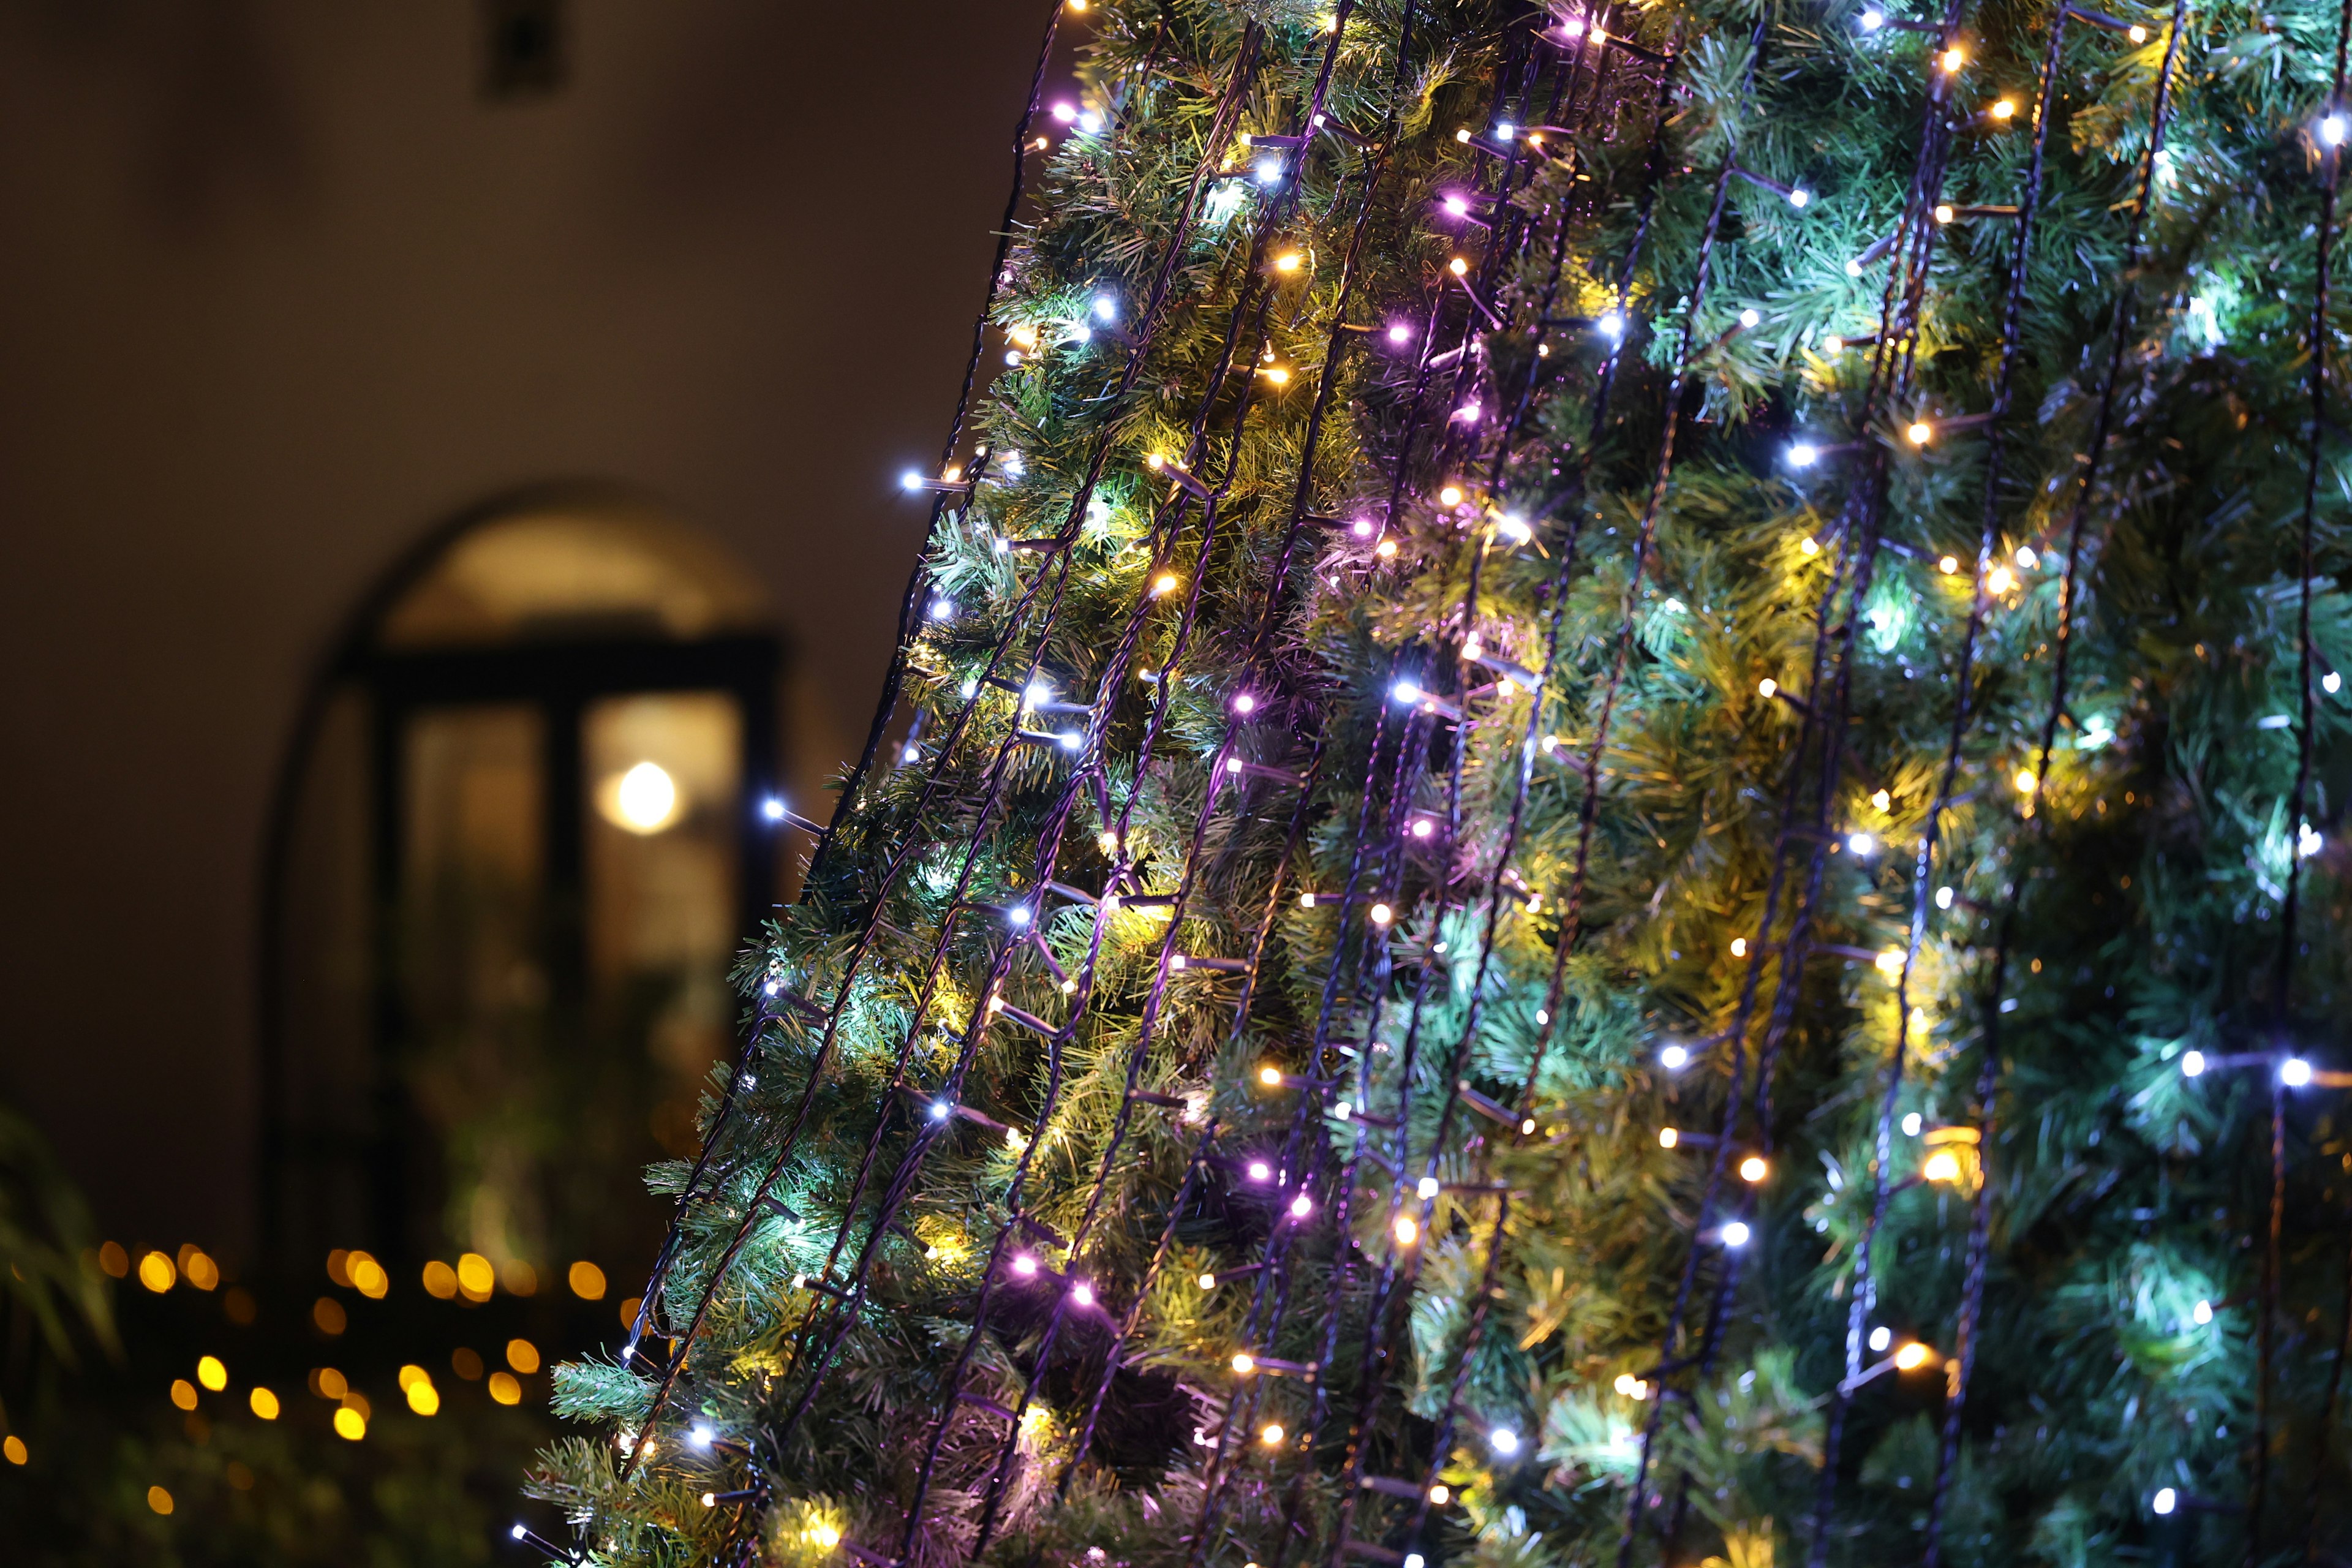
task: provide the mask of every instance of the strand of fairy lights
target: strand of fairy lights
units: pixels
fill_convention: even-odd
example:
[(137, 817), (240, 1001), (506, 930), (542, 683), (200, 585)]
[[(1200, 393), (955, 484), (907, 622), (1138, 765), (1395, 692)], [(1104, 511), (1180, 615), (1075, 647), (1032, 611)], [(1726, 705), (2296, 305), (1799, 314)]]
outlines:
[[(2088, 454), (2079, 479), (2058, 599), (2058, 623), (2053, 637), (2053, 695), (2042, 726), (2033, 776), (2038, 786), (2046, 786), (2067, 694), (2068, 659), (2074, 637), (2090, 508), (2108, 440), (2114, 404), (2123, 377), (2137, 291), (2128, 280), (2117, 295), (2109, 359)], [(1966, 1276), (1928, 1523), (1925, 1563), (1934, 1568), (1940, 1557), (1942, 1523), (1958, 1460), (1963, 1415), (1975, 1363), (1990, 1244), (1992, 1183), (1982, 1176), (1974, 1197)], [(1982, 1039), (1977, 1095), (1979, 1161), (1989, 1161), (1993, 1142), (2000, 1073), (1999, 1034), (2010, 949), (2025, 879), (2016, 878), (2004, 901), (1980, 1026)], [(2168, 118), (2174, 70), (2187, 16), (2187, 0), (2175, 1), (2150, 111), (2150, 130), (2126, 239), (2124, 278), (2131, 279), (2139, 258)], [(2047, 837), (2050, 813), (2032, 812), (2034, 792), (2020, 792), (2021, 811), (2030, 813), (2028, 830)]]
[[(793, 1122), (747, 1211), (746, 1222), (717, 1262), (683, 1340), (691, 1344), (730, 1264), (749, 1237), (751, 1220), (782, 1170), (805, 1120), (843, 1014), (852, 996), (854, 980), (878, 931), (883, 906), (878, 900), (837, 984), (835, 1001)], [(1200, 204), (1200, 193), (1219, 158), (1205, 158), (1196, 174), (1145, 310), (1141, 313), (1120, 383), (1122, 390), (1132, 385), (1166, 304), (1174, 256), (1181, 252)], [(1097, 445), (1087, 479), (1075, 499), (1064, 539), (1060, 580), (1067, 579), (1067, 541), (1073, 540), (1108, 456), (1111, 437), (1108, 432)], [(939, 763), (917, 800), (912, 816), (921, 821), (944, 773), (958, 733), (980, 707), (978, 693), (959, 714), (939, 752)], [(977, 689), (982, 692), (1022, 630), (1022, 615), (1047, 575), (1042, 573), (1023, 595)], [(685, 1363), (682, 1353), (667, 1366), (646, 1423), (651, 1426)], [(894, 885), (921, 845), (911, 837), (893, 858), (882, 880)], [(1018, 742), (1010, 734), (1002, 745), (982, 814), (984, 818), (1001, 784), (1003, 763)], [(1242, 98), (1238, 79), (1221, 104), (1219, 122), (1228, 124)], [(1025, 689), (1045, 650), (1042, 639), (1021, 687)], [(966, 858), (966, 879), (981, 834), (976, 830)], [(622, 1471), (625, 1479), (638, 1449), (633, 1444)], [(951, 905), (949, 921), (951, 927), (958, 906)]]
[[(2331, 93), (2317, 139), (2326, 151), (2319, 219), (2315, 238), (2315, 279), (2309, 373), (2312, 424), (2298, 536), (2297, 659), (2297, 769), (2286, 818), (2297, 840), (2291, 854), (2274, 988), (2273, 1020), (2284, 1030), (2296, 953), (2304, 814), (2314, 759), (2315, 675), (2311, 616), (2318, 486), (2324, 460), (2323, 434), (2327, 425), (2329, 316), (2338, 184), (2341, 180), (2348, 50), (2352, 50), (2352, 0), (2340, 8)], [(2303, 1556), (2310, 1560), (2321, 1500), (2320, 1492), (2347, 1358), (2352, 1360), (2352, 1252), (2348, 1252), (2337, 1336), (2322, 1404), (2316, 1459), (2304, 1511)], [(2250, 1516), (2249, 1555), (2258, 1548), (2257, 1527), (2262, 1505), (2259, 1497)], [(2284, 1121), (2283, 1083), (2273, 1086), (2274, 1123)], [(2282, 1181), (2274, 1174), (2273, 1215), (2283, 1208)], [(2274, 1147), (2283, 1144), (2283, 1128), (2274, 1132)], [(2278, 1225), (2273, 1219), (2272, 1247), (2275, 1249)]]

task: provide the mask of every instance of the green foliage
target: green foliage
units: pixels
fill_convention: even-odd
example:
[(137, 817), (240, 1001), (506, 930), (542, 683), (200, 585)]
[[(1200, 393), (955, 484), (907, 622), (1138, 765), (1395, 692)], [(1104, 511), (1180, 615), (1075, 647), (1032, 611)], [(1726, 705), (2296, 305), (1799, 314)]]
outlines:
[[(595, 1562), (703, 1562), (723, 1548), (814, 1562), (839, 1538), (884, 1561), (1064, 1561), (1236, 1564), (1333, 1552), (1335, 1532), (1446, 1561), (1559, 1566), (1612, 1560), (1631, 1511), (1638, 1560), (1801, 1561), (1836, 1424), (1830, 1563), (1916, 1557), (1941, 1476), (1948, 1561), (2105, 1564), (2212, 1545), (2243, 1525), (2267, 1183), (2269, 1053), (2340, 1051), (2346, 705), (2320, 699), (2288, 1011), (2273, 1012), (2295, 773), (2306, 353), (2331, 10), (2191, 12), (2141, 250), (2128, 239), (2167, 39), (2074, 26), (2062, 47), (1997, 469), (1981, 426), (2000, 366), (2014, 218), (1962, 216), (1937, 229), (1899, 398), (1874, 348), (1940, 41), (1822, 9), (1753, 10), (1687, 0), (1610, 21), (1678, 66), (1662, 125), (1648, 54), (1569, 82), (1533, 71), (1512, 12), (1470, 0), (1403, 7), (1354, 9), (1294, 211), (1217, 178), (1185, 226), (1194, 174), (1246, 171), (1245, 136), (1291, 133), (1331, 40), (1304, 6), (1100, 5), (1082, 75), (1115, 132), (1071, 137), (1049, 160), (992, 318), (1034, 341), (978, 409), (989, 457), (936, 532), (925, 573), (953, 607), (908, 647), (912, 760), (857, 782), (825, 858), (742, 978), (838, 1010), (836, 1027), (788, 1012), (764, 1026), (718, 1115), (649, 1351), (679, 1335), (684, 1373), (657, 1415), (643, 1366), (571, 1369), (566, 1411), (618, 1428), (548, 1451), (534, 1486), (578, 1517)], [(2325, 1427), (2352, 1145), (2317, 1092), (2292, 1104), (2268, 1542), (2349, 1534), (2344, 1435)], [(1491, 169), (1460, 140), (1559, 81), (1567, 146), (1486, 216), (1523, 241), (1472, 285), (1508, 321), (1426, 389), (1376, 339), (1331, 348), (1328, 322), (1472, 321), (1431, 205)], [(1970, 15), (1941, 200), (2021, 204), (2052, 5)], [(2352, 658), (2352, 607), (2335, 582), (2352, 477), (2332, 453), (2321, 474), (2312, 634), (2318, 671)], [(1740, 1150), (1769, 1150), (1747, 1262), (1727, 1273), (1705, 1134), (1727, 1126)], [(1870, 1327), (1935, 1353), (1838, 1393), (1861, 1250), (1882, 1192)], [(1941, 1454), (1979, 1186), (1991, 1221), (1957, 1461)], [(1103, 294), (1133, 331), (1163, 279), (1165, 307), (1130, 384), (1113, 334), (1078, 331)], [(1502, 461), (1457, 428), (1456, 400), (1507, 408), (1529, 401)], [(2068, 574), (2067, 693), (2047, 774), (2020, 791), (2048, 718)], [(1243, 689), (1263, 702), (1234, 754), (1312, 778), (1213, 777)], [(1350, 1450), (1372, 1477), (1444, 1477), (1444, 1508), (1347, 1488)], [(1965, 680), (1968, 719), (1927, 881), (1914, 884)], [(1345, 530), (1290, 538), (1294, 490), (1320, 516), (1381, 522), (1393, 562)], [(1600, 318), (1624, 287), (1625, 352), (1595, 329), (1528, 331), (1536, 314)], [(1254, 983), (1197, 965), (1158, 983), (1162, 952), (1256, 959)], [(1881, 964), (1934, 889), (1901, 1001)], [(1470, 714), (1441, 723), (1390, 699), (1403, 678)], [(1129, 896), (1183, 891), (1182, 912), (1086, 903), (1122, 878)], [(1654, 489), (1676, 366), (1688, 371), (1669, 482)], [(1961, 667), (1990, 503), (1990, 608)], [(1520, 1135), (1464, 1109), (1462, 1085), (1528, 1115)], [(1235, 1349), (1320, 1371), (1237, 1381)], [(1048, 732), (1068, 724), (1102, 762), (1098, 790)], [(1217, 489), (1213, 528), (1164, 462)], [(2159, 1486), (2219, 1506), (2160, 1522)], [(2188, 1079), (2186, 1051), (2256, 1065)], [(1878, 1110), (1901, 1044), (1885, 1170)], [(1847, 453), (1792, 469), (1791, 438)], [(1997, 1026), (1993, 1105), (1974, 1094)], [(1100, 1310), (1053, 1307), (1082, 1278)]]

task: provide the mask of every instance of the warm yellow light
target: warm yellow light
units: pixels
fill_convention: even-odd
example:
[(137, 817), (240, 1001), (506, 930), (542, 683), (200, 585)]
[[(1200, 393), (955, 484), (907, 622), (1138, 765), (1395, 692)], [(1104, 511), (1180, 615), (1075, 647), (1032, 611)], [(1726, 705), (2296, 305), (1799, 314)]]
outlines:
[(2005, 98), (1996, 101), (1991, 107), (1990, 111), (1992, 118), (1998, 121), (2007, 121), (2015, 115), (2017, 105), (2013, 100)]
[(1276, 257), (1273, 263), (1275, 269), (1285, 274), (1296, 272), (1302, 264), (1302, 256), (1297, 252), (1284, 252)]
[(1939, 571), (1946, 574), (1954, 574), (1959, 570), (1959, 563), (1956, 557), (1948, 554), (1941, 557), (1937, 563)]
[(2126, 36), (2129, 41), (2136, 45), (2145, 44), (2149, 37), (2147, 28), (2140, 25), (2133, 25), (2126, 29)]
[(1922, 1174), (1927, 1181), (1937, 1183), (1948, 1183), (1958, 1181), (1961, 1173), (1960, 1164), (1956, 1155), (1948, 1149), (1932, 1154), (1922, 1166)]
[(1198, 1287), (1204, 1291), (1215, 1289), (1218, 1282), (1217, 1276), (1213, 1272), (1204, 1272), (1198, 1277)]
[(353, 1288), (371, 1300), (382, 1300), (388, 1291), (389, 1276), (381, 1264), (365, 1251), (354, 1251), (348, 1255), (346, 1269)]
[(402, 1365), (396, 1376), (397, 1385), (404, 1392), (417, 1382), (430, 1382), (430, 1373), (422, 1366), (411, 1363)]
[(183, 1248), (181, 1256), (181, 1267), (186, 1279), (195, 1289), (206, 1291), (215, 1289), (221, 1279), (216, 1263), (199, 1248), (190, 1246)]
[(173, 1510), (174, 1503), (171, 1493), (160, 1485), (150, 1486), (147, 1494), (147, 1502), (152, 1510), (159, 1515), (169, 1516)]
[(1384, 927), (1390, 924), (1393, 918), (1393, 910), (1387, 903), (1375, 903), (1369, 911), (1371, 921), (1376, 925)]
[(1261, 1068), (1259, 1076), (1262, 1083), (1269, 1087), (1277, 1087), (1283, 1082), (1283, 1076), (1279, 1068), (1270, 1066)]
[(340, 1401), (348, 1394), (348, 1382), (339, 1370), (329, 1367), (317, 1370), (313, 1380), (315, 1392), (324, 1398)]
[(469, 1300), (483, 1300), (488, 1298), (495, 1283), (495, 1271), (488, 1258), (480, 1254), (468, 1252), (460, 1256), (456, 1271), (459, 1289)]
[(1155, 470), (1161, 468), (1165, 464), (1166, 459), (1162, 454), (1154, 452), (1147, 456), (1146, 462), (1148, 467)]
[(1768, 677), (1759, 680), (1758, 688), (1759, 695), (1767, 699), (1773, 698), (1779, 689), (1777, 681), (1771, 678)]
[(174, 1379), (170, 1387), (170, 1398), (175, 1406), (185, 1411), (194, 1411), (197, 1406), (199, 1397), (195, 1386), (184, 1379)]
[(1068, 9), (1074, 13), (1082, 14), (1088, 9), (1089, 0), (1067, 0)]
[(488, 1381), (488, 1389), (494, 1401), (504, 1405), (516, 1405), (520, 1402), (521, 1391), (520, 1382), (509, 1373), (501, 1371), (491, 1373)]
[(1819, 554), (1821, 547), (1816, 540), (1808, 534), (1800, 540), (1799, 548), (1801, 554), (1809, 558)]
[(1759, 1156), (1751, 1155), (1743, 1160), (1738, 1168), (1741, 1178), (1751, 1184), (1761, 1183), (1769, 1173), (1769, 1163)]
[(10, 1464), (22, 1467), (28, 1463), (29, 1451), (22, 1438), (11, 1433), (0, 1441), (0, 1452)]
[(1118, 847), (1118, 837), (1113, 831), (1106, 829), (1097, 834), (1097, 847), (1104, 856), (1115, 856)]
[(449, 1300), (457, 1294), (458, 1284), (457, 1273), (447, 1264), (436, 1259), (425, 1264), (422, 1272), (422, 1283), (428, 1294), (438, 1300)]
[(1262, 373), (1271, 384), (1278, 386), (1286, 384), (1292, 374), (1286, 367), (1276, 365), (1265, 367)]
[(1899, 974), (1904, 967), (1905, 954), (1903, 949), (1890, 948), (1880, 952), (1874, 960), (1875, 966), (1882, 974), (1891, 979)]
[[(841, 1537), (839, 1531), (829, 1524), (821, 1523), (807, 1531), (808, 1539), (822, 1548), (829, 1550), (838, 1546)], [(1073, 0), (1073, 5), (1082, 5), (1084, 0)]]
[(2007, 566), (1995, 566), (1988, 575), (1987, 585), (1990, 592), (1996, 595), (2006, 595), (2015, 584), (2015, 577)]
[(405, 1391), (407, 1402), (412, 1411), (421, 1416), (431, 1416), (436, 1414), (441, 1405), (437, 1391), (428, 1380), (411, 1384)]
[(1383, 539), (1375, 547), (1375, 554), (1382, 559), (1390, 559), (1396, 555), (1398, 549), (1396, 542), (1391, 539)]
[(1162, 597), (1173, 593), (1179, 586), (1179, 580), (1171, 574), (1162, 574), (1152, 583), (1151, 595), (1155, 597)]
[(358, 1442), (365, 1436), (367, 1421), (357, 1410), (346, 1406), (336, 1409), (332, 1418), (332, 1428), (338, 1436), (349, 1441)]
[(541, 1363), (541, 1354), (533, 1343), (528, 1340), (518, 1338), (509, 1341), (506, 1348), (507, 1361), (515, 1372), (528, 1375), (538, 1372)]
[(228, 1378), (225, 1363), (218, 1358), (209, 1354), (200, 1358), (197, 1367), (197, 1381), (206, 1390), (219, 1392), (226, 1387)]
[(2038, 787), (2038, 780), (2036, 775), (2031, 769), (2021, 769), (2016, 773), (2014, 779), (2015, 788), (2021, 794), (2030, 795), (2035, 792)]
[(1874, 807), (1882, 813), (1886, 812), (1891, 808), (1891, 793), (1885, 789), (1882, 788), (1874, 792), (1870, 798)]
[(1009, 340), (1018, 347), (1024, 350), (1034, 349), (1038, 340), (1037, 332), (1033, 326), (1023, 324), (1011, 328), (1007, 334)]
[(1468, 265), (1465, 258), (1456, 257), (1449, 262), (1449, 270), (1458, 278), (1466, 275)]
[(588, 1260), (579, 1260), (571, 1265), (567, 1276), (568, 1282), (575, 1296), (585, 1300), (602, 1300), (607, 1289), (606, 1278), (599, 1267)]
[(1285, 1428), (1277, 1423), (1268, 1423), (1262, 1429), (1259, 1435), (1259, 1440), (1264, 1446), (1271, 1447), (1281, 1445), (1286, 1436)]
[(1926, 1344), (1911, 1341), (1895, 1352), (1895, 1364), (1902, 1371), (1914, 1371), (1935, 1361), (1935, 1352)]
[(1245, 1352), (1236, 1352), (1231, 1359), (1232, 1369), (1238, 1374), (1247, 1376), (1255, 1371), (1255, 1363), (1253, 1356)]
[(1748, 954), (1748, 945), (1747, 939), (1743, 937), (1735, 937), (1729, 944), (1729, 952), (1734, 958), (1743, 958)]
[(1428, 1491), (1428, 1500), (1433, 1506), (1444, 1507), (1450, 1501), (1451, 1494), (1450, 1488), (1442, 1483), (1432, 1485)]
[(1392, 1225), (1391, 1233), (1398, 1245), (1407, 1247), (1416, 1245), (1420, 1235), (1420, 1229), (1417, 1220), (1412, 1215), (1398, 1215)]
[(1957, 72), (1960, 69), (1966, 59), (1965, 52), (1959, 47), (1954, 47), (1944, 51), (1939, 59), (1940, 68), (1948, 73)]
[(265, 1421), (277, 1419), (280, 1412), (280, 1403), (277, 1395), (268, 1388), (257, 1386), (249, 1394), (248, 1403), (253, 1415)]
[(1827, 334), (1822, 340), (1823, 353), (1833, 355), (1840, 353), (1843, 351), (1845, 345), (1843, 337), (1837, 334)]
[(637, 763), (622, 773), (611, 786), (611, 800), (605, 815), (616, 826), (640, 835), (653, 835), (671, 824), (678, 814), (679, 794), (675, 779), (660, 765), (649, 760)]
[(1925, 421), (1910, 423), (1906, 433), (1912, 445), (1923, 447), (1930, 442), (1934, 434), (1933, 427)]
[(167, 1292), (176, 1281), (177, 1271), (171, 1258), (161, 1252), (150, 1251), (141, 1258), (138, 1269), (140, 1283), (153, 1293)]
[(1661, 1147), (1669, 1150), (1677, 1148), (1681, 1137), (1677, 1129), (1671, 1127), (1660, 1128), (1658, 1141)]

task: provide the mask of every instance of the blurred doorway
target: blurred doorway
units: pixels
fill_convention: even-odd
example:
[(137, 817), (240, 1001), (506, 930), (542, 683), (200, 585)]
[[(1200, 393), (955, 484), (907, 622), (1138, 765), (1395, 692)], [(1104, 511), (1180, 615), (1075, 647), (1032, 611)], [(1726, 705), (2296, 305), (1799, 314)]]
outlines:
[(712, 1064), (726, 1056), (738, 1011), (729, 969), (776, 894), (778, 837), (764, 810), (777, 770), (776, 700), (782, 655), (767, 603), (748, 573), (687, 525), (639, 502), (563, 496), (494, 509), (436, 540), (376, 595), (311, 704), (274, 824), (264, 924), (265, 1236), (295, 1258), (352, 1246), (405, 1259), (481, 1252), (520, 1289), (581, 1258), (625, 1272), (657, 1237), (661, 1213), (642, 1184), (646, 1163), (694, 1152), (696, 1106)]

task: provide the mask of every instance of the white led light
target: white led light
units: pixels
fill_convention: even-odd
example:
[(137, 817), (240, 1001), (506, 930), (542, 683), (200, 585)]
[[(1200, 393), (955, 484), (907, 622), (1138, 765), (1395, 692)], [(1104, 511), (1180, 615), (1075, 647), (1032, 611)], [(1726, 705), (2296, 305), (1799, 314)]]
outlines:
[(1811, 466), (1819, 458), (1819, 448), (1811, 443), (1799, 442), (1791, 445), (1787, 450), (1787, 460), (1790, 467), (1801, 468)]
[(1923, 1126), (1923, 1117), (1917, 1112), (1910, 1112), (1904, 1117), (1901, 1124), (1903, 1132), (1907, 1136), (1918, 1137)]
[(1857, 18), (1860, 26), (1865, 32), (1876, 32), (1884, 24), (1885, 19), (1883, 12), (1874, 6), (1864, 9)]
[(1093, 302), (1094, 314), (1100, 320), (1107, 322), (1118, 321), (1118, 306), (1115, 297), (1108, 294), (1097, 294)]
[(2207, 1068), (2207, 1058), (2200, 1050), (2191, 1049), (2184, 1053), (2181, 1061), (2181, 1072), (2184, 1077), (2194, 1078), (2201, 1076)]
[(1081, 132), (1091, 134), (1097, 132), (1102, 129), (1103, 121), (1100, 115), (1091, 110), (1079, 112), (1076, 121), (1077, 128)]
[(1876, 846), (1875, 837), (1868, 833), (1855, 833), (1849, 837), (1849, 847), (1853, 852), (1858, 855), (1867, 855), (1874, 852)]
[(2192, 1321), (2200, 1326), (2208, 1325), (2211, 1322), (2214, 1315), (2214, 1310), (2210, 1300), (2200, 1299), (2195, 1303), (2191, 1313)]
[(1622, 337), (1626, 326), (1625, 319), (1619, 311), (1612, 310), (1601, 317), (1597, 324), (1601, 331), (1613, 339)]
[(1032, 917), (1030, 910), (1025, 905), (1014, 905), (1006, 911), (1006, 917), (1008, 923), (1016, 928), (1023, 928), (1028, 925)]
[(1760, 312), (1752, 308), (1742, 310), (1738, 319), (1740, 325), (1747, 329), (1752, 329), (1760, 324), (1761, 317)]
[(2323, 144), (2331, 147), (2341, 145), (2346, 139), (2347, 132), (2347, 121), (2342, 113), (2331, 113), (2321, 121), (2318, 127), (2318, 136)]
[(1808, 205), (1812, 198), (1812, 193), (1801, 187), (1790, 189), (1787, 195), (1787, 200), (1792, 207), (1801, 210)]
[(1433, 1199), (1438, 1195), (1441, 1190), (1441, 1184), (1435, 1178), (1424, 1176), (1417, 1184), (1417, 1194), (1423, 1200)]
[(1659, 1063), (1669, 1071), (1678, 1071), (1688, 1064), (1690, 1054), (1686, 1047), (1678, 1044), (1670, 1044), (1660, 1050), (1658, 1057)]
[(950, 1116), (951, 1109), (946, 1101), (934, 1101), (929, 1108), (929, 1116), (934, 1121), (943, 1121)]
[(1937, 889), (1935, 895), (1935, 903), (1939, 910), (1949, 910), (1954, 902), (1954, 889), (1948, 886), (1942, 886)]
[(787, 814), (785, 805), (780, 798), (771, 795), (762, 800), (761, 810), (762, 816), (769, 821), (782, 821)]
[(923, 483), (922, 476), (916, 470), (909, 469), (903, 473), (900, 481), (902, 488), (910, 492), (920, 489)]
[(2157, 1490), (2153, 1496), (2151, 1505), (2153, 1512), (2160, 1516), (2172, 1515), (2178, 1505), (2178, 1495), (2175, 1488), (2166, 1487)]
[(2323, 690), (2327, 694), (2334, 695), (2340, 690), (2342, 684), (2342, 678), (2339, 672), (2330, 671), (2324, 676), (2320, 683)]
[(1255, 168), (1255, 177), (1261, 185), (1271, 187), (1280, 183), (1283, 176), (1283, 164), (1279, 158), (1268, 157), (1260, 161)]
[(1496, 1454), (1506, 1458), (1516, 1455), (1521, 1447), (1521, 1438), (1516, 1431), (1508, 1427), (1497, 1427), (1489, 1432), (1489, 1444)]
[(1869, 1349), (1874, 1353), (1883, 1353), (1888, 1347), (1891, 1342), (1891, 1330), (1885, 1326), (1882, 1325), (1872, 1330), (1868, 1340)]
[(1751, 1234), (1749, 1226), (1743, 1222), (1734, 1221), (1724, 1226), (1720, 1233), (1723, 1245), (1730, 1248), (1743, 1247), (1749, 1241)]
[(2307, 1086), (2312, 1079), (2312, 1068), (2307, 1060), (2298, 1058), (2288, 1058), (2280, 1064), (2279, 1076), (2282, 1082), (2292, 1089)]
[(1394, 700), (1408, 703), (1418, 702), (1424, 695), (1415, 683), (1409, 680), (1399, 680), (1392, 686), (1391, 694)]
[(688, 1436), (689, 1443), (695, 1447), (703, 1448), (709, 1446), (712, 1437), (711, 1428), (705, 1425), (696, 1425), (690, 1431)]

